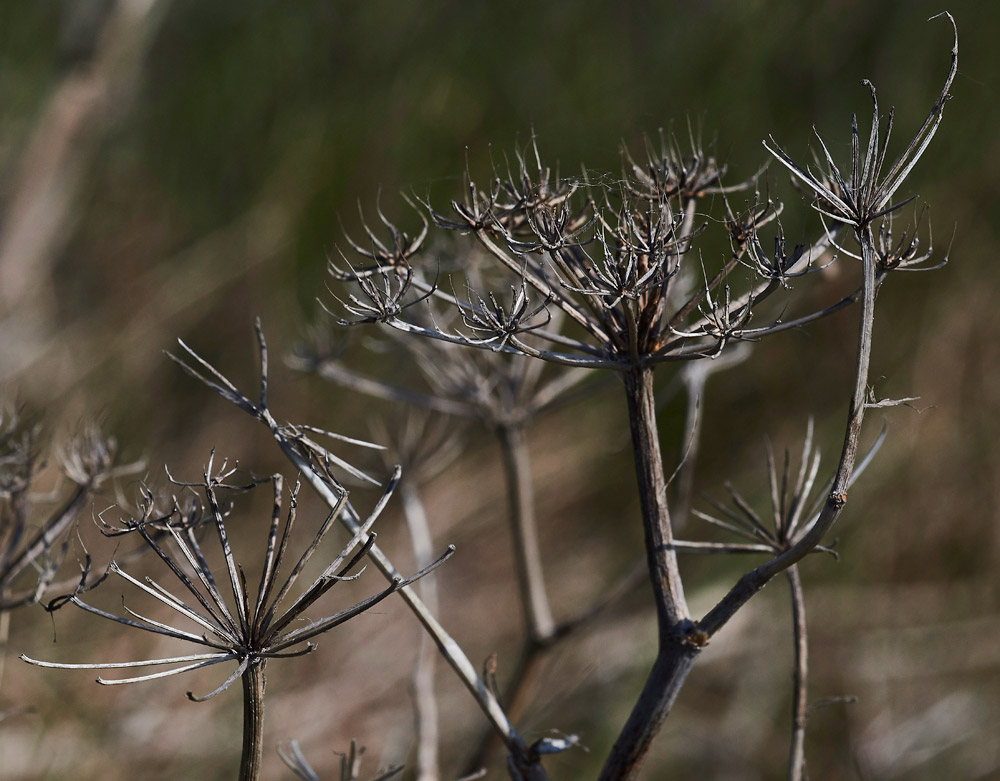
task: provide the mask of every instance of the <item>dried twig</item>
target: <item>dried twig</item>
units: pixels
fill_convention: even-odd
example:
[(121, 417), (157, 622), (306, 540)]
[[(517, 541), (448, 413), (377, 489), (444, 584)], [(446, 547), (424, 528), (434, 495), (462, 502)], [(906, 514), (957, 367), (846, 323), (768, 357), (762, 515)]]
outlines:
[[(258, 403), (253, 401), (242, 393), (223, 375), (184, 344), (180, 343), (192, 365), (168, 353), (169, 357), (190, 375), (268, 427), (280, 448), (322, 500), (332, 509), (351, 534), (359, 537), (375, 567), (393, 583), (400, 578), (398, 571), (360, 524), (360, 520), (350, 503), (344, 499), (344, 491), (330, 471), (330, 465), (335, 459), (328, 451), (302, 435), (300, 427), (279, 424), (272, 415), (267, 404), (267, 347), (258, 321), (256, 329), (261, 367), (261, 391)], [(404, 584), (397, 589), (400, 596), (434, 640), (443, 656), (475, 699), (495, 730), (501, 735), (514, 763), (525, 776), (537, 777), (541, 770), (538, 754), (527, 746), (488, 687), (479, 676), (469, 659), (415, 592)]]

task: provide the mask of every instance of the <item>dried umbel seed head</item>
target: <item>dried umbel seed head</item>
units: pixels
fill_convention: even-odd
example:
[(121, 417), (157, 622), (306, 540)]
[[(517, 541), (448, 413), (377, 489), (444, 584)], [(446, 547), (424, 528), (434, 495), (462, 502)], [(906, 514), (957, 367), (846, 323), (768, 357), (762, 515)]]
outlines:
[(51, 509), (35, 497), (41, 492), (35, 480), (43, 461), (38, 443), (39, 428), (23, 422), (15, 412), (5, 410), (0, 413), (0, 610), (23, 606), (39, 600), (51, 589), (68, 552), (71, 536), (80, 515), (102, 485), (117, 476), (135, 471), (141, 464), (117, 465), (115, 439), (105, 436), (96, 425), (87, 426), (56, 449), (56, 456), (65, 477), (72, 485), (48, 493), (52, 498), (47, 502), (59, 502)]
[[(173, 665), (169, 670), (132, 677), (113, 679), (98, 678), (98, 683), (111, 685), (148, 681), (230, 661), (237, 663), (234, 671), (221, 685), (203, 697), (187, 692), (190, 699), (201, 701), (213, 697), (266, 660), (300, 655), (314, 650), (313, 639), (356, 616), (440, 565), (453, 549), (413, 577), (395, 579), (387, 588), (360, 602), (322, 618), (309, 619), (305, 612), (339, 582), (358, 577), (352, 573), (376, 540), (371, 528), (385, 507), (398, 482), (401, 470), (396, 470), (371, 514), (344, 548), (330, 560), (321, 573), (293, 599), (293, 589), (341, 512), (354, 513), (344, 492), (341, 506), (329, 513), (282, 583), (277, 575), (286, 556), (296, 518), (298, 483), (288, 495), (289, 507), (282, 524), (283, 479), (278, 474), (269, 479), (274, 489), (273, 511), (265, 538), (264, 563), (255, 597), (248, 591), (244, 571), (231, 550), (220, 491), (237, 488), (247, 490), (260, 481), (238, 487), (227, 482), (236, 472), (224, 463), (215, 471), (213, 454), (200, 482), (177, 484), (200, 492), (223, 559), (226, 576), (217, 579), (196, 532), (198, 528), (177, 504), (165, 515), (157, 515), (153, 501), (141, 502), (142, 515), (123, 518), (116, 525), (105, 524), (108, 535), (136, 534), (160, 558), (187, 596), (181, 596), (149, 579), (145, 584), (112, 562), (109, 571), (203, 630), (201, 634), (151, 619), (125, 607), (126, 616), (111, 614), (82, 600), (81, 589), (64, 600), (88, 612), (130, 627), (207, 648), (203, 653), (136, 661), (69, 664), (40, 661), (21, 656), (28, 663), (49, 668), (101, 670)], [(218, 584), (227, 581), (232, 601), (227, 600)], [(153, 534), (166, 531), (166, 540)]]

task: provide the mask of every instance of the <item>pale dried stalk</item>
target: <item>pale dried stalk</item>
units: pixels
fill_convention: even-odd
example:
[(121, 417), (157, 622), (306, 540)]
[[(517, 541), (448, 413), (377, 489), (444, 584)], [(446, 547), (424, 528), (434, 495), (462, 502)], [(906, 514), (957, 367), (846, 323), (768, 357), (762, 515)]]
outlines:
[[(435, 682), (435, 666), (437, 659), (431, 637), (422, 631), (413, 678), (417, 747), (417, 759), (416, 778), (420, 781), (436, 781), (440, 778), (439, 759), (439, 721)], [(404, 516), (409, 530), (417, 567), (420, 568), (433, 559), (432, 538), (425, 510), (413, 482), (402, 483), (401, 490)], [(430, 610), (436, 614), (439, 610), (438, 590), (436, 579), (433, 575), (423, 580), (420, 586), (421, 596)]]
[(510, 509), (511, 531), (516, 553), (517, 578), (528, 635), (533, 642), (542, 645), (549, 643), (555, 635), (556, 626), (547, 597), (532, 487), (530, 459), (523, 432), (517, 424), (498, 427), (498, 437), (501, 445)]
[(794, 678), (792, 710), (792, 735), (790, 744), (787, 777), (789, 781), (803, 781), (805, 777), (805, 737), (808, 712), (808, 643), (806, 613), (802, 583), (797, 565), (792, 565), (785, 573), (789, 584), (792, 608), (794, 647)]

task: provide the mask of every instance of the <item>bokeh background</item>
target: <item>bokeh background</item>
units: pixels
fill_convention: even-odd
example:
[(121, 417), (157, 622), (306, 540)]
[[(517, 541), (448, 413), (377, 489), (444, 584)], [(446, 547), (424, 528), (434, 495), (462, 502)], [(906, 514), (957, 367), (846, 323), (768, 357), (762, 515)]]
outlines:
[[(946, 72), (951, 38), (947, 23), (924, 21), (942, 8), (925, 0), (577, 3), (389, 2), (195, 2), (191, 0), (41, 0), (0, 5), (0, 388), (39, 414), (56, 440), (84, 417), (100, 418), (127, 458), (146, 457), (148, 481), (162, 484), (162, 465), (196, 476), (212, 446), (257, 472), (288, 470), (261, 430), (183, 375), (160, 354), (180, 336), (243, 384), (254, 381), (253, 320), (260, 315), (277, 358), (320, 322), (326, 258), (347, 231), (358, 232), (357, 201), (413, 222), (397, 191), (414, 191), (442, 205), (458, 193), (464, 168), (488, 172), (491, 159), (536, 135), (543, 156), (569, 170), (620, 170), (619, 145), (641, 146), (642, 134), (694, 125), (736, 182), (758, 170), (768, 132), (801, 158), (815, 124), (842, 154), (852, 111), (869, 114), (862, 77), (876, 82), (884, 106), (895, 105), (900, 141), (923, 120)], [(1000, 773), (1000, 497), (997, 183), (1000, 179), (1000, 10), (993, 3), (952, 0), (961, 38), (961, 64), (938, 136), (906, 187), (930, 204), (936, 243), (952, 262), (939, 272), (893, 276), (880, 295), (873, 369), (881, 395), (921, 397), (914, 405), (871, 414), (871, 435), (886, 421), (889, 441), (854, 493), (837, 531), (840, 562), (821, 556), (803, 565), (813, 650), (812, 697), (857, 697), (814, 712), (806, 745), (811, 778), (991, 778)], [(11, 615), (0, 709), (32, 709), (0, 722), (0, 779), (229, 778), (238, 759), (241, 701), (235, 690), (206, 704), (189, 703), (183, 691), (214, 688), (212, 674), (111, 689), (95, 686), (92, 674), (29, 669), (16, 654), (71, 661), (137, 658), (156, 644), (91, 616), (33, 609)], [(597, 386), (589, 397), (538, 422), (530, 433), (548, 579), (558, 617), (584, 607), (627, 569), (641, 549), (624, 411), (613, 385)], [(646, 777), (769, 779), (783, 774), (790, 707), (791, 643), (786, 589), (777, 582), (744, 610), (703, 655), (655, 747)], [(400, 604), (391, 604), (324, 638), (317, 654), (269, 668), (268, 744), (296, 737), (315, 768), (330, 779), (352, 737), (367, 746), (368, 770), (409, 759), (413, 733), (409, 685), (418, 629)], [(695, 490), (720, 498), (730, 478), (759, 506), (765, 501), (762, 439), (793, 446), (812, 414), (829, 462), (834, 460), (849, 388), (856, 320), (846, 313), (756, 346), (752, 360), (713, 379), (706, 394)], [(495, 444), (472, 428), (462, 461), (424, 487), (424, 498), (439, 545), (456, 542), (460, 552), (442, 572), (443, 618), (476, 663), (497, 651), (501, 679), (517, 654), (519, 625)], [(580, 735), (583, 746), (548, 762), (553, 778), (592, 778), (628, 712), (656, 650), (650, 595), (640, 587), (547, 659), (521, 726), (530, 738), (552, 729)], [(273, 402), (280, 416), (366, 437), (367, 420), (390, 409), (273, 362)], [(440, 672), (445, 777), (456, 777), (484, 725), (462, 688)], [(701, 559), (685, 565), (695, 612), (713, 604), (747, 562)], [(784, 223), (792, 239), (816, 228), (813, 218), (773, 165), (767, 186), (789, 204)], [(354, 338), (349, 354), (359, 367), (405, 385), (413, 378)], [(667, 459), (677, 460), (684, 403), (665, 397), (660, 419)], [(381, 531), (388, 548), (407, 561), (405, 532), (394, 506)], [(267, 523), (266, 500), (241, 504), (247, 528)], [(266, 776), (289, 776), (272, 750)], [(373, 572), (351, 593), (366, 593), (379, 582)]]

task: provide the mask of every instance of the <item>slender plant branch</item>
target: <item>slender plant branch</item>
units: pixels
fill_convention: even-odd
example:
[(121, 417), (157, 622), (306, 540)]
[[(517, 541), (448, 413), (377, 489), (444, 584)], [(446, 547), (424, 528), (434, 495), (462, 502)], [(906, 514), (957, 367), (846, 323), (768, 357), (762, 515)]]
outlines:
[[(439, 757), (439, 722), (437, 698), (435, 688), (435, 667), (437, 659), (431, 637), (425, 632), (421, 632), (413, 680), (417, 745), (416, 778), (420, 781), (436, 781), (440, 778)], [(406, 520), (418, 569), (433, 560), (433, 543), (426, 512), (415, 485), (411, 482), (403, 482), (401, 489), (404, 516)], [(420, 595), (433, 613), (439, 613), (438, 589), (436, 579), (433, 575), (420, 582)]]
[(794, 646), (794, 678), (792, 712), (792, 735), (790, 744), (787, 777), (789, 781), (804, 781), (806, 767), (804, 742), (808, 712), (808, 641), (805, 604), (802, 583), (797, 565), (792, 565), (785, 574), (789, 584), (792, 609)]
[(753, 596), (761, 590), (773, 577), (799, 561), (821, 542), (840, 514), (847, 501), (847, 490), (853, 470), (867, 401), (868, 376), (871, 354), (876, 286), (876, 259), (873, 239), (870, 225), (858, 229), (858, 239), (862, 249), (864, 282), (860, 320), (854, 385), (840, 460), (828, 498), (818, 518), (792, 546), (769, 561), (744, 575), (723, 598), (699, 623), (699, 628), (711, 638)]
[(556, 626), (547, 597), (535, 509), (529, 453), (522, 428), (516, 425), (500, 425), (497, 432), (502, 454), (510, 508), (511, 534), (514, 543), (518, 582), (527, 637), (535, 644), (546, 645), (553, 639)]

